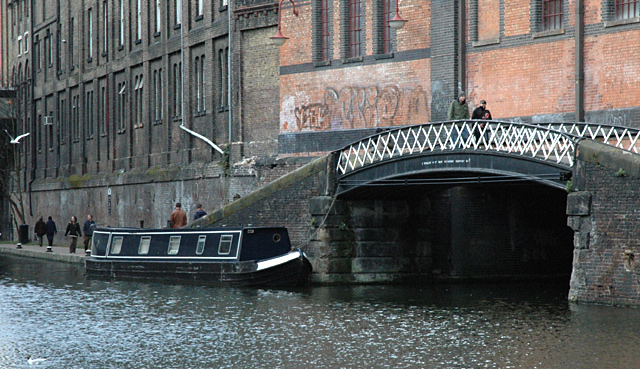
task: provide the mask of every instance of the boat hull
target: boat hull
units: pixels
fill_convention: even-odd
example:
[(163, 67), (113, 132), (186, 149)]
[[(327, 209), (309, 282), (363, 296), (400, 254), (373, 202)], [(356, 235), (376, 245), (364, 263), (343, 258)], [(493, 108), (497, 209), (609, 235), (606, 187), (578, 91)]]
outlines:
[(89, 276), (108, 278), (128, 278), (170, 281), (191, 282), (222, 286), (288, 287), (304, 286), (308, 283), (312, 268), (308, 260), (300, 250), (295, 250), (282, 256), (266, 260), (256, 261), (222, 262), (192, 259), (191, 260), (117, 259), (87, 257), (86, 270)]

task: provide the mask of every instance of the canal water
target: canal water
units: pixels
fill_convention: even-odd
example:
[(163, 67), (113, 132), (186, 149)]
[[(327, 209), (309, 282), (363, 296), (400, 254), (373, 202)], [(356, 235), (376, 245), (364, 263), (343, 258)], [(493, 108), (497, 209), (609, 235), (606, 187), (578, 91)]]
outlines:
[(319, 287), (297, 290), (234, 289), (144, 282), (87, 280), (82, 267), (3, 256), (0, 260), (0, 368), (29, 368), (27, 357), (47, 358), (38, 366), (48, 368), (425, 368), (640, 368), (640, 309), (569, 304), (566, 300), (568, 283), (529, 283), (450, 285), (412, 287), (382, 286)]

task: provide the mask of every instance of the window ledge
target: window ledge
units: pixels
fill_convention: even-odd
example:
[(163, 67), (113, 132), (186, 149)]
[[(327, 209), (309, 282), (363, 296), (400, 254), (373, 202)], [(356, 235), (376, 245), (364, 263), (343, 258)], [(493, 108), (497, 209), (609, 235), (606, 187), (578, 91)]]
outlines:
[(331, 61), (318, 61), (314, 62), (314, 64), (315, 67), (320, 67), (329, 66), (331, 65)]
[(157, 38), (161, 36), (161, 32), (155, 32), (153, 36), (155, 38)]
[(227, 5), (223, 5), (225, 6), (220, 6), (218, 10), (220, 12), (226, 11), (228, 7)]
[(618, 26), (631, 24), (640, 23), (640, 17), (634, 17), (636, 18), (620, 19), (621, 20), (606, 21), (604, 22), (604, 26), (605, 28)]
[(133, 42), (137, 45), (141, 44), (142, 42), (142, 41), (140, 38), (134, 41), (136, 42)]
[(93, 61), (92, 57), (88, 57), (90, 58), (87, 58), (86, 62), (88, 63), (92, 63), (92, 59)]
[(108, 52), (105, 51), (101, 53), (102, 57), (107, 57), (108, 56)]
[(203, 18), (204, 18), (202, 14), (200, 14), (196, 16), (194, 20), (197, 22), (203, 20)]
[(473, 41), (472, 44), (473, 47), (479, 47), (491, 45), (498, 44), (500, 43), (500, 39), (501, 38), (497, 37), (495, 38)]
[(363, 57), (361, 55), (360, 57), (356, 57), (344, 59), (342, 60), (343, 64), (354, 63), (361, 62), (363, 61)]
[(181, 23), (178, 23), (174, 25), (173, 28), (175, 30), (177, 30), (181, 28)]
[(124, 45), (119, 45), (118, 47), (118, 51), (120, 51), (124, 50)]
[(565, 34), (565, 28), (561, 28), (556, 30), (542, 31), (533, 33), (532, 38), (539, 38), (552, 36)]
[(378, 60), (385, 59), (389, 59), (394, 58), (394, 54), (392, 51), (391, 53), (377, 54), (374, 55), (374, 59)]

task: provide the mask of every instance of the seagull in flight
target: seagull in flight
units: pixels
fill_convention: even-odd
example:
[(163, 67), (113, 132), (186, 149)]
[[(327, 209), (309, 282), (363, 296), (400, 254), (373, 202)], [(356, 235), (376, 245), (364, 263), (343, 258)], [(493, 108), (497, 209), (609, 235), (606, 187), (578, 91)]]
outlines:
[(21, 139), (29, 135), (30, 133), (30, 132), (20, 135), (14, 138), (5, 128), (5, 131), (7, 134), (11, 139), (10, 143), (13, 144), (19, 144)]
[(41, 363), (42, 362), (46, 361), (46, 358), (33, 358), (29, 357), (28, 360), (29, 365), (37, 365)]

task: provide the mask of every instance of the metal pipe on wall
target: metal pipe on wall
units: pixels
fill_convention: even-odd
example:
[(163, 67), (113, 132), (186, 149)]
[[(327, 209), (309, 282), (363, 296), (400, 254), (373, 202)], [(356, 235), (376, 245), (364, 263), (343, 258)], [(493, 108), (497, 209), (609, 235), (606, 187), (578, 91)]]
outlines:
[(575, 117), (576, 121), (583, 122), (585, 121), (584, 103), (584, 0), (576, 0), (575, 7), (576, 18), (575, 23), (576, 27), (575, 46)]
[(466, 93), (465, 89), (466, 85), (466, 10), (466, 0), (458, 0), (458, 16), (457, 49), (457, 53), (458, 71), (457, 69), (458, 90), (455, 97), (457, 98), (459, 93), (464, 91)]

